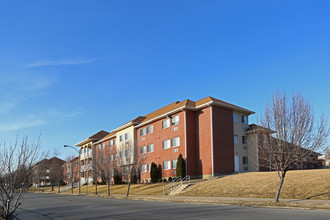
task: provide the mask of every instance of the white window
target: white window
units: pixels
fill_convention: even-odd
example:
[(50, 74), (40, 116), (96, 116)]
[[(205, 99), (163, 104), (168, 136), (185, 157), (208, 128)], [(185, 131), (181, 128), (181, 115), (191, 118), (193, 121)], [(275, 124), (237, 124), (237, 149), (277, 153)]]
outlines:
[(164, 129), (170, 127), (170, 119), (166, 119), (162, 121), (162, 128)]
[(113, 161), (113, 155), (110, 155), (110, 161)]
[(177, 159), (173, 160), (172, 161), (172, 169), (176, 169), (177, 163)]
[(117, 160), (117, 154), (114, 154), (114, 160)]
[(146, 166), (145, 164), (141, 166), (141, 172), (147, 172), (147, 164)]
[(147, 127), (147, 134), (153, 133), (153, 125), (151, 125)]
[(129, 138), (129, 133), (125, 133), (125, 140), (128, 140)]
[(116, 139), (113, 140), (113, 145), (116, 145)]
[(179, 124), (179, 115), (175, 115), (177, 116), (172, 117), (171, 123), (173, 124), (171, 125), (175, 125)]
[(172, 147), (176, 147), (180, 146), (180, 137), (174, 137), (176, 138), (172, 138)]
[(237, 123), (238, 121), (238, 117), (237, 113), (233, 113), (233, 119), (234, 123)]
[(105, 146), (103, 142), (101, 145), (101, 149), (104, 149)]
[(119, 139), (121, 143), (123, 140), (123, 135), (120, 135)]
[(101, 149), (101, 145), (99, 143), (98, 147), (99, 151)]
[(109, 142), (109, 146), (113, 146), (113, 140), (110, 140)]
[(241, 122), (245, 124), (247, 124), (247, 116), (242, 115), (241, 118)]
[(146, 128), (142, 128), (140, 131), (140, 136), (142, 136), (146, 135)]
[(149, 144), (148, 146), (147, 144), (147, 151), (148, 153), (153, 152), (154, 152), (154, 145), (153, 144)]
[(147, 166), (147, 171), (150, 172), (151, 170), (151, 164), (150, 162)]
[(163, 168), (164, 170), (168, 170), (171, 169), (171, 161), (170, 160), (168, 161), (164, 161), (163, 164)]
[(234, 135), (234, 144), (238, 144), (238, 135)]
[(167, 149), (170, 148), (170, 139), (166, 139), (168, 140), (164, 140), (163, 143), (163, 149)]
[(140, 149), (141, 154), (145, 154), (147, 150), (147, 147), (146, 146), (142, 146)]

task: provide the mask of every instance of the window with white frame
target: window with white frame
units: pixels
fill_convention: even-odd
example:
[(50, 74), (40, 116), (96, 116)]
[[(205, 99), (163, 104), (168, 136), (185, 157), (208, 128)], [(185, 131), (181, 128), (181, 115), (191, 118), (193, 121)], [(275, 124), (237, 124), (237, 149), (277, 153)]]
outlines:
[(113, 146), (113, 140), (110, 140), (109, 142), (109, 146)]
[(172, 169), (176, 169), (177, 163), (177, 159), (173, 160), (172, 161)]
[(238, 135), (234, 135), (234, 144), (238, 144)]
[(238, 121), (238, 117), (237, 113), (233, 113), (233, 119), (234, 123), (237, 123)]
[(151, 125), (147, 127), (147, 134), (153, 133), (153, 125)]
[(140, 149), (141, 154), (145, 154), (147, 151), (147, 147), (146, 146), (142, 146)]
[(117, 160), (117, 154), (114, 154), (114, 160)]
[(116, 145), (116, 139), (113, 140), (113, 145)]
[(147, 165), (145, 164), (144, 163), (141, 167), (141, 172), (147, 172)]
[(140, 128), (140, 136), (142, 136), (146, 135), (146, 128), (142, 128), (141, 130)]
[(101, 145), (99, 143), (98, 147), (99, 151), (101, 149)]
[(104, 149), (105, 146), (103, 142), (101, 145), (101, 149)]
[(154, 145), (153, 144), (149, 144), (148, 146), (147, 144), (147, 151), (148, 153), (153, 152), (154, 152)]
[(124, 137), (123, 138), (123, 134), (122, 136), (121, 134), (119, 138), (120, 142), (122, 142)]
[(163, 164), (163, 168), (164, 170), (168, 170), (171, 169), (171, 161), (170, 160), (168, 161), (164, 161)]
[(243, 115), (241, 117), (241, 123), (247, 124), (247, 116)]
[(170, 119), (166, 119), (162, 121), (162, 128), (164, 129), (170, 127)]
[(129, 138), (129, 133), (125, 133), (125, 140), (128, 140)]
[(179, 115), (175, 115), (177, 116), (172, 117), (171, 121), (172, 125), (176, 125), (179, 124)]
[(180, 146), (180, 137), (174, 137), (176, 138), (172, 138), (172, 147), (176, 147)]
[(163, 143), (163, 149), (169, 149), (171, 147), (170, 144), (170, 139), (166, 139), (168, 140), (164, 140)]
[(110, 155), (110, 161), (113, 161), (113, 155)]
[(151, 170), (151, 163), (147, 164), (147, 171), (150, 172)]

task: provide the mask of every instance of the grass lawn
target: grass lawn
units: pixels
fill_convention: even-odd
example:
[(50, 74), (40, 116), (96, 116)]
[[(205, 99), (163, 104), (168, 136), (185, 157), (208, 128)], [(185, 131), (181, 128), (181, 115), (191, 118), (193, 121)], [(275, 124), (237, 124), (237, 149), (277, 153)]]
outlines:
[[(132, 184), (130, 188), (130, 194), (135, 195), (162, 195), (163, 186), (165, 186), (170, 183), (157, 183), (155, 184)], [(126, 184), (122, 184), (118, 185), (110, 185), (110, 193), (113, 194), (126, 194), (127, 189), (128, 185)], [(98, 185), (97, 188), (98, 194), (107, 194), (107, 185)], [(95, 194), (95, 185), (89, 185), (88, 188), (88, 194)], [(86, 194), (87, 190), (87, 186), (85, 185), (86, 186), (81, 186), (81, 192), (82, 194)], [(74, 193), (78, 193), (78, 188), (74, 188)], [(68, 191), (64, 193), (66, 194), (71, 194), (71, 190)], [(55, 192), (57, 192), (57, 189), (55, 189)]]
[[(271, 198), (275, 197), (279, 182), (279, 178), (276, 172), (252, 172), (227, 176), (222, 178), (199, 183), (188, 188), (178, 195), (185, 196), (200, 196), (223, 197), (237, 197), (260, 198)], [(289, 199), (305, 199), (314, 195), (313, 199), (323, 199), (330, 200), (330, 169), (316, 169), (314, 170), (300, 170), (288, 171), (281, 192), (280, 198)]]

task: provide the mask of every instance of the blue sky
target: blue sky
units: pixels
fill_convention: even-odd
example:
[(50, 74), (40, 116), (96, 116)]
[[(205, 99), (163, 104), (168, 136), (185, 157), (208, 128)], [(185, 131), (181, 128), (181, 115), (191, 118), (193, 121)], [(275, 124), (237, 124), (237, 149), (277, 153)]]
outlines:
[(330, 1), (215, 1), (171, 0), (167, 1), (1, 1), (0, 9), (0, 140), (8, 143), (13, 142), (17, 134), (28, 135), (31, 140), (35, 140), (40, 132), (43, 149), (57, 148), (63, 158), (76, 152), (62, 148), (64, 144), (73, 145), (100, 130), (110, 131), (135, 117), (146, 114), (170, 103), (187, 99), (196, 100), (210, 96), (253, 110), (257, 113), (250, 118), (250, 122), (255, 122), (262, 112), (266, 102), (270, 100), (272, 93), (278, 89), (291, 93), (293, 89), (302, 91), (304, 95), (310, 98), (317, 112), (323, 111), (330, 115), (330, 61)]

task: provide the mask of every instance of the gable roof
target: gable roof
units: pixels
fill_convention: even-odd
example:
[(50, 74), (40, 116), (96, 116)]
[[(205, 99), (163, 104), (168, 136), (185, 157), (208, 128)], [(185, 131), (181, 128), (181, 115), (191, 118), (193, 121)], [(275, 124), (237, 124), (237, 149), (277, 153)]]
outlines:
[(96, 133), (84, 140), (76, 144), (75, 146), (81, 146), (89, 142), (93, 141), (97, 141), (101, 139), (110, 133), (103, 130), (102, 130)]

